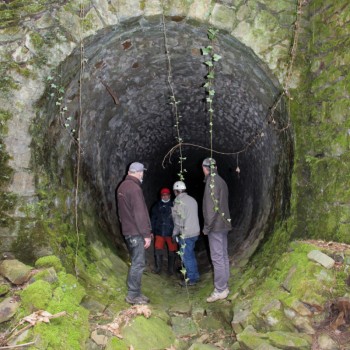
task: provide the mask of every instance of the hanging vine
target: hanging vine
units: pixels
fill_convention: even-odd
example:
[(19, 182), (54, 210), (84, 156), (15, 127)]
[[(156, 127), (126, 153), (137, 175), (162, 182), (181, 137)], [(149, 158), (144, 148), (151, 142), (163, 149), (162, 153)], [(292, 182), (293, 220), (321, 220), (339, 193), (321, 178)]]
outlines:
[(75, 274), (78, 278), (79, 273), (78, 268), (78, 253), (80, 242), (80, 235), (78, 221), (79, 188), (79, 180), (80, 174), (81, 160), (82, 154), (80, 144), (81, 146), (81, 126), (83, 113), (82, 96), (82, 84), (84, 71), (85, 67), (84, 48), (83, 38), (84, 28), (83, 19), (84, 21), (85, 9), (82, 1), (80, 1), (80, 16), (79, 31), (80, 53), (80, 60), (79, 83), (79, 111), (77, 121), (77, 148), (76, 152), (77, 157), (76, 162), (76, 166), (74, 200), (75, 226), (76, 237), (75, 258), (74, 266)]
[(177, 142), (179, 153), (179, 161), (180, 169), (178, 175), (180, 181), (184, 181), (184, 174), (186, 171), (183, 166), (183, 162), (187, 159), (183, 155), (183, 150), (182, 148), (183, 140), (180, 134), (180, 122), (181, 116), (179, 112), (178, 106), (180, 102), (176, 97), (174, 87), (171, 59), (169, 50), (167, 34), (165, 19), (163, 1), (161, 1), (162, 11), (162, 21), (164, 40), (165, 52), (168, 66), (167, 79), (168, 84), (170, 89), (170, 103), (172, 106), (175, 119), (176, 140)]
[(204, 62), (208, 69), (208, 73), (206, 77), (207, 80), (204, 86), (208, 94), (206, 100), (208, 105), (209, 123), (210, 145), (210, 182), (209, 186), (210, 190), (210, 194), (213, 204), (213, 210), (219, 214), (221, 218), (225, 221), (230, 222), (231, 220), (225, 213), (220, 211), (219, 202), (215, 195), (215, 176), (217, 175), (215, 171), (216, 167), (215, 161), (214, 161), (212, 156), (213, 152), (213, 122), (214, 114), (213, 103), (215, 92), (214, 81), (215, 83), (215, 65), (222, 57), (215, 53), (214, 46), (214, 41), (218, 32), (218, 29), (209, 28), (207, 34), (210, 41), (212, 44), (202, 49), (203, 56), (208, 56), (208, 59)]
[[(209, 121), (210, 146), (210, 157), (212, 157), (213, 149), (213, 116), (214, 112), (213, 105), (213, 101), (215, 93), (214, 85), (215, 71), (215, 63), (221, 59), (221, 56), (215, 53), (214, 52), (213, 47), (214, 46), (210, 45), (202, 49), (202, 55), (209, 56), (207, 61), (204, 61), (208, 68), (208, 73), (206, 77), (207, 80), (204, 86), (208, 94), (206, 100), (208, 105)], [(208, 31), (208, 37), (211, 42), (213, 42), (215, 38), (218, 31), (217, 29), (209, 28)]]

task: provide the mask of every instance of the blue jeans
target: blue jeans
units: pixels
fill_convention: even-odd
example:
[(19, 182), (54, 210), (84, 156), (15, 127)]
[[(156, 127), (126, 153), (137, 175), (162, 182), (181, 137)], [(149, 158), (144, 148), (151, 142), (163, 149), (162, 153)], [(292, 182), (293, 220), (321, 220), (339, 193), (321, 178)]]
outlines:
[(214, 270), (214, 285), (215, 289), (221, 292), (228, 288), (228, 283), (230, 275), (230, 270), (228, 252), (227, 243), (227, 239), (228, 231), (222, 231), (220, 232), (211, 232), (208, 234), (208, 238), (210, 250), (210, 254)]
[(197, 263), (194, 250), (196, 241), (198, 240), (198, 236), (194, 237), (188, 238), (183, 239), (179, 237), (180, 252), (183, 253), (182, 258), (184, 266), (185, 266), (187, 277), (189, 280), (189, 282), (197, 282), (199, 279), (199, 275)]
[(125, 236), (127, 247), (130, 255), (131, 261), (131, 265), (128, 274), (127, 279), (128, 297), (134, 298), (141, 295), (141, 281), (143, 272), (145, 268), (145, 257), (144, 240), (143, 236), (137, 235), (139, 236)]

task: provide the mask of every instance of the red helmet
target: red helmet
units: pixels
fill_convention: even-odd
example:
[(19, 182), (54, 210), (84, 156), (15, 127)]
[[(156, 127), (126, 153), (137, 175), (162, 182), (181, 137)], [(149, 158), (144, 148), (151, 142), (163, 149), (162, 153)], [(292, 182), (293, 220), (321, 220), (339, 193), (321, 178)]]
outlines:
[(162, 188), (160, 193), (161, 195), (166, 194), (170, 194), (170, 192), (171, 194), (170, 189), (166, 188)]

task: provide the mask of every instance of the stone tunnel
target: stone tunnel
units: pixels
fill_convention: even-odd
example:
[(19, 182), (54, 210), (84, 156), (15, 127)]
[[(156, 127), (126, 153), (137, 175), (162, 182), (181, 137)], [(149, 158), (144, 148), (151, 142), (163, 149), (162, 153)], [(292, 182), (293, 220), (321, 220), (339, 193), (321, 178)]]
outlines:
[[(249, 49), (229, 34), (219, 33), (212, 43), (208, 38), (208, 26), (195, 22), (189, 23), (178, 18), (168, 19), (165, 28), (162, 17), (151, 20), (131, 21), (119, 26), (101, 30), (84, 43), (84, 53), (78, 48), (62, 63), (47, 90), (39, 115), (46, 140), (46, 150), (58, 165), (59, 175), (76, 162), (75, 143), (80, 122), (79, 136), (83, 177), (95, 196), (86, 200), (98, 203), (99, 214), (118, 242), (122, 244), (115, 204), (114, 191), (125, 175), (128, 164), (136, 160), (144, 163), (147, 169), (142, 187), (149, 207), (156, 201), (162, 186), (171, 187), (178, 180), (179, 166), (179, 147), (172, 153), (168, 153), (177, 143), (176, 116), (171, 102), (172, 90), (176, 99), (179, 118), (179, 134), (182, 140), (183, 168), (188, 191), (198, 201), (200, 218), (204, 185), (201, 161), (210, 154), (210, 133), (208, 108), (204, 83), (208, 73), (202, 49), (210, 45), (222, 59), (215, 63), (215, 86), (213, 128), (213, 157), (217, 160), (219, 172), (226, 181), (230, 192), (230, 206), (233, 228), (229, 236), (229, 252), (231, 256), (250, 256), (263, 238), (271, 232), (276, 222), (288, 215), (293, 149), (292, 130), (289, 126), (289, 118), (278, 81), (263, 62)], [(57, 92), (62, 86), (61, 95)], [(56, 89), (52, 94), (52, 85)]]

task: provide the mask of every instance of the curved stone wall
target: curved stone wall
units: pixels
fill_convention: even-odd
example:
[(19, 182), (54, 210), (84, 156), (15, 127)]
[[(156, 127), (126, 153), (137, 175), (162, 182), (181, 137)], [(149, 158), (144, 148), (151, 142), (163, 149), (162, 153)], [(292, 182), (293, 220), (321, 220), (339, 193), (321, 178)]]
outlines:
[[(170, 90), (168, 82), (169, 66), (161, 17), (150, 20), (134, 21), (124, 25), (101, 31), (87, 41), (84, 46), (84, 76), (80, 77), (80, 50), (76, 50), (65, 61), (59, 69), (61, 76), (50, 84), (65, 91), (61, 99), (54, 93), (40, 117), (46, 137), (51, 142), (46, 146), (60, 165), (58, 171), (63, 174), (67, 165), (66, 152), (62, 152), (62, 146), (69, 144), (69, 130), (77, 130), (80, 111), (82, 105), (82, 122), (80, 138), (85, 179), (95, 190), (95, 197), (88, 200), (100, 202), (101, 214), (114, 232), (118, 233), (114, 193), (115, 188), (122, 179), (130, 162), (137, 160), (142, 161), (148, 169), (143, 186), (147, 202), (150, 206), (156, 199), (161, 187), (171, 187), (179, 171), (177, 152), (169, 159), (166, 154), (176, 143), (175, 116), (170, 103)], [(280, 132), (288, 123), (288, 117), (283, 102), (275, 111), (273, 124), (270, 111), (280, 91), (277, 81), (253, 52), (228, 34), (221, 33), (214, 42), (214, 51), (223, 57), (216, 65), (213, 140), (214, 155), (218, 162), (219, 171), (229, 184), (231, 213), (234, 230), (230, 236), (230, 251), (237, 253), (237, 249), (253, 251), (266, 232), (270, 232), (276, 219), (283, 217), (289, 201), (292, 153), (292, 141), (289, 128)], [(209, 122), (204, 85), (207, 71), (201, 49), (209, 45), (207, 26), (178, 20), (167, 22), (166, 35), (171, 63), (171, 77), (181, 119), (179, 124), (181, 139), (192, 146), (183, 146), (185, 177), (189, 193), (195, 197), (201, 206), (203, 187), (202, 159), (210, 154), (209, 145)], [(61, 119), (68, 130), (56, 121)], [(45, 95), (50, 96), (50, 88)], [(235, 171), (238, 165), (240, 172)]]
[[(253, 145), (237, 157), (217, 155), (220, 171), (229, 184), (232, 195), (231, 204), (236, 234), (232, 240), (245, 250), (250, 246), (252, 252), (264, 233), (271, 230), (276, 219), (283, 217), (288, 200), (292, 154), (291, 129), (281, 133), (277, 130), (286, 124), (288, 117), (283, 104), (276, 111), (277, 125), (267, 123), (268, 113), (281, 89), (289, 58), (289, 51), (297, 7), (288, 1), (268, 2), (251, 2), (239, 1), (234, 4), (199, 0), (187, 2), (169, 1), (136, 1), (86, 2), (81, 6), (75, 1), (55, 3), (49, 1), (34, 5), (24, 2), (17, 6), (11, 3), (3, 4), (1, 10), (3, 20), (0, 31), (1, 53), (11, 63), (2, 65), (3, 72), (1, 101), (4, 109), (12, 112), (5, 141), (14, 175), (8, 190), (22, 199), (11, 215), (17, 223), (28, 217), (27, 206), (37, 202), (37, 187), (42, 181), (34, 169), (38, 156), (31, 152), (32, 134), (37, 150), (41, 132), (47, 127), (49, 139), (42, 143), (45, 147), (54, 139), (57, 143), (51, 146), (57, 150), (48, 162), (52, 169), (72, 168), (67, 173), (73, 173), (75, 157), (68, 156), (72, 140), (64, 128), (56, 127), (60, 122), (57, 106), (58, 98), (62, 98), (68, 107), (63, 116), (71, 118), (67, 128), (73, 129), (77, 114), (79, 69), (81, 61), (78, 42), (84, 37), (84, 51), (85, 73), (83, 80), (84, 111), (81, 140), (84, 152), (84, 177), (101, 198), (100, 211), (105, 221), (113, 226), (112, 230), (117, 233), (113, 194), (114, 189), (124, 174), (127, 163), (139, 157), (151, 167), (145, 180), (145, 192), (149, 205), (154, 201), (162, 179), (171, 185), (176, 177), (176, 154), (164, 170), (160, 165), (164, 155), (174, 144), (173, 133), (173, 118), (169, 103), (169, 90), (166, 82), (167, 70), (160, 14), (165, 13), (176, 95), (181, 102), (181, 135), (185, 141), (204, 146), (208, 144), (208, 125), (204, 118), (205, 112), (203, 80), (206, 73), (200, 48), (207, 45), (206, 28), (213, 26), (221, 30), (216, 46), (223, 59), (218, 63), (214, 148), (222, 152), (237, 152), (254, 139)], [(185, 167), (190, 175), (187, 179), (195, 197), (200, 201), (202, 181), (199, 163), (208, 153), (196, 147), (188, 147)], [(15, 225), (2, 229), (2, 250), (10, 249), (21, 229)], [(43, 103), (53, 92), (47, 87), (50, 76), (55, 77), (56, 91), (48, 104)], [(40, 130), (39, 121), (44, 121), (46, 127)], [(64, 88), (64, 93), (57, 94), (57, 87)], [(40, 117), (33, 124), (37, 109)], [(236, 173), (237, 160), (241, 173)], [(294, 79), (292, 87), (299, 82)], [(119, 103), (115, 104), (115, 93)]]
[[(48, 77), (53, 76), (65, 89), (64, 97), (73, 100), (69, 107), (74, 111), (74, 99), (68, 90), (74, 91), (80, 57), (77, 49), (81, 38), (85, 38), (87, 76), (83, 83), (103, 99), (98, 110), (92, 105), (88, 107), (89, 112), (103, 113), (103, 102), (116, 116), (125, 106), (124, 85), (117, 80), (117, 72), (111, 69), (106, 77), (119, 85), (113, 87), (124, 99), (120, 105), (116, 105), (98, 75), (104, 67), (92, 67), (88, 61), (98, 57), (98, 43), (114, 31), (120, 39), (122, 57), (132, 57), (134, 66), (130, 68), (135, 78), (140, 71), (153, 70), (164, 60), (163, 53), (157, 51), (159, 62), (147, 59), (151, 67), (143, 68), (139, 58), (132, 55), (140, 52), (139, 43), (128, 46), (127, 41), (132, 28), (158, 28), (161, 34), (160, 17), (164, 11), (170, 37), (170, 48), (179, 48), (179, 56), (173, 50), (172, 55), (176, 79), (193, 71), (202, 58), (198, 50), (204, 42), (206, 28), (213, 26), (220, 29), (219, 48), (238, 44), (233, 53), (225, 49), (224, 60), (219, 64), (224, 79), (217, 82), (222, 99), (217, 99), (217, 147), (227, 151), (235, 151), (243, 140), (248, 140), (255, 128), (260, 126), (261, 119), (254, 117), (254, 111), (269, 104), (280, 87), (284, 88), (298, 4), (293, 1), (221, 1), (199, 0), (188, 1), (120, 0), (86, 2), (68, 1), (55, 2), (43, 1), (33, 4), (25, 1), (5, 2), (0, 6), (0, 55), (1, 59), (0, 96), (3, 146), (1, 151), (14, 173), (1, 188), (2, 193), (18, 196), (17, 206), (11, 199), (5, 208), (10, 219), (0, 227), (2, 250), (9, 250), (25, 227), (24, 236), (35, 227), (35, 215), (30, 210), (38, 201), (38, 186), (44, 183), (35, 167), (38, 157), (31, 152), (32, 138), (40, 139), (41, 130), (34, 120), (39, 106), (41, 117), (44, 110), (54, 111), (41, 103), (53, 93), (47, 87)], [(288, 234), (294, 233), (300, 237), (309, 235), (343, 239), (348, 229), (347, 155), (348, 151), (346, 73), (349, 61), (344, 49), (347, 45), (349, 4), (338, 1), (305, 2), (299, 27), (299, 47), (289, 87), (294, 99), (287, 102), (291, 117), (296, 126), (296, 169), (292, 201), (298, 224)], [(291, 149), (290, 130), (286, 133), (275, 132), (275, 128), (267, 125), (267, 132), (273, 142), (266, 145), (267, 136), (259, 139), (264, 148), (251, 147), (249, 158), (238, 157), (242, 177), (231, 182), (231, 192), (238, 194), (239, 201), (231, 200), (234, 212), (244, 207), (244, 213), (236, 218), (236, 227), (244, 227), (241, 236), (251, 243), (247, 236), (249, 227), (272, 227), (276, 216), (284, 213), (289, 191), (288, 179), (273, 191), (261, 192), (253, 188), (268, 188), (273, 182), (266, 183), (265, 177), (250, 176), (267, 174), (266, 164), (276, 164), (271, 178), (290, 169)], [(144, 148), (131, 145), (131, 140), (122, 135), (129, 146), (123, 154), (111, 154), (111, 162), (100, 168), (98, 175), (91, 176), (91, 168), (85, 167), (85, 177), (100, 191), (103, 217), (110, 223), (115, 219), (111, 190), (123, 170), (114, 175), (115, 166), (124, 166)], [(139, 134), (147, 144), (156, 144), (146, 162), (152, 163), (151, 155), (156, 154), (154, 163), (158, 164), (171, 143), (167, 144), (168, 137), (159, 131), (167, 128), (172, 129), (169, 106), (165, 103), (156, 112), (150, 109), (151, 104), (147, 101), (140, 106), (129, 106), (132, 115), (142, 114), (143, 109), (157, 117), (158, 123), (149, 118), (131, 125), (130, 129), (138, 130), (144, 122), (151, 127), (142, 129)], [(204, 107), (199, 97), (204, 91), (196, 85), (200, 81), (199, 74), (205, 67), (199, 63), (199, 71), (190, 80), (199, 89), (188, 95), (191, 87), (176, 80), (179, 98), (186, 111), (186, 128), (182, 132), (185, 140), (193, 137), (194, 143), (205, 143), (205, 126), (197, 122)], [(243, 56), (255, 61), (259, 68), (257, 72), (250, 72), (248, 80), (238, 71), (238, 79), (225, 86), (228, 75), (237, 73), (229, 57), (235, 60), (241, 49)], [(184, 51), (173, 33), (175, 25), (191, 28), (180, 40), (189, 44), (193, 43), (192, 31), (196, 30), (201, 39), (193, 52)], [(237, 177), (235, 157), (218, 156), (222, 174), (228, 179)], [(254, 97), (253, 111), (243, 110), (247, 103), (231, 99), (234, 88), (251, 93), (246, 96)], [(71, 139), (55, 135), (60, 142), (61, 163), (56, 163), (57, 155), (51, 158), (49, 166), (63, 168), (63, 154), (68, 152)], [(269, 78), (265, 82), (269, 97), (265, 100), (257, 90), (249, 90), (249, 86), (260, 86), (252, 77), (265, 75)], [(155, 198), (157, 183), (150, 184), (155, 175), (149, 172), (146, 193), (150, 204)], [(175, 172), (170, 164), (165, 169), (153, 167), (155, 173), (171, 179)], [(111, 124), (100, 129), (100, 139), (102, 130), (117, 128), (120, 120), (110, 115), (103, 122)], [(168, 96), (163, 89), (155, 96), (149, 90), (147, 98), (155, 103)], [(92, 152), (86, 152), (87, 164), (91, 164), (104, 153), (97, 147), (98, 157)], [(238, 121), (235, 115), (247, 113), (251, 118), (252, 125)], [(265, 203), (261, 193), (270, 193), (273, 199), (265, 211), (261, 209)], [(199, 159), (206, 153), (194, 147), (185, 150)], [(194, 175), (199, 167), (188, 159), (186, 169)], [(287, 116), (282, 107), (278, 122), (283, 125)], [(98, 123), (98, 116), (89, 115), (84, 122)], [(112, 63), (126, 68), (128, 63), (112, 58)], [(111, 174), (110, 189), (105, 187), (106, 174)], [(277, 150), (271, 157), (266, 150), (276, 145)], [(198, 173), (191, 187), (195, 188), (202, 174)], [(185, 67), (178, 59), (181, 54), (187, 58)], [(155, 90), (157, 79), (152, 77), (149, 82)], [(283, 145), (290, 145), (285, 154), (279, 152)], [(227, 134), (238, 135), (236, 139), (227, 139)], [(252, 166), (248, 159), (254, 160), (254, 171), (249, 171)], [(65, 173), (73, 173), (73, 166), (69, 166)], [(201, 131), (196, 135), (191, 131), (195, 127)], [(147, 136), (152, 128), (157, 136)], [(241, 106), (235, 110), (231, 108), (231, 103)], [(102, 145), (101, 140), (93, 139), (94, 144)], [(159, 77), (164, 79), (164, 72), (160, 68)], [(231, 117), (226, 121), (222, 111)], [(260, 217), (261, 213), (265, 219), (258, 224)], [(199, 186), (194, 192), (199, 197)], [(164, 112), (164, 119), (157, 115)], [(134, 90), (130, 96), (138, 96)], [(89, 83), (89, 74), (94, 79)], [(50, 99), (54, 105), (58, 100)], [(243, 174), (247, 175), (245, 184)]]

